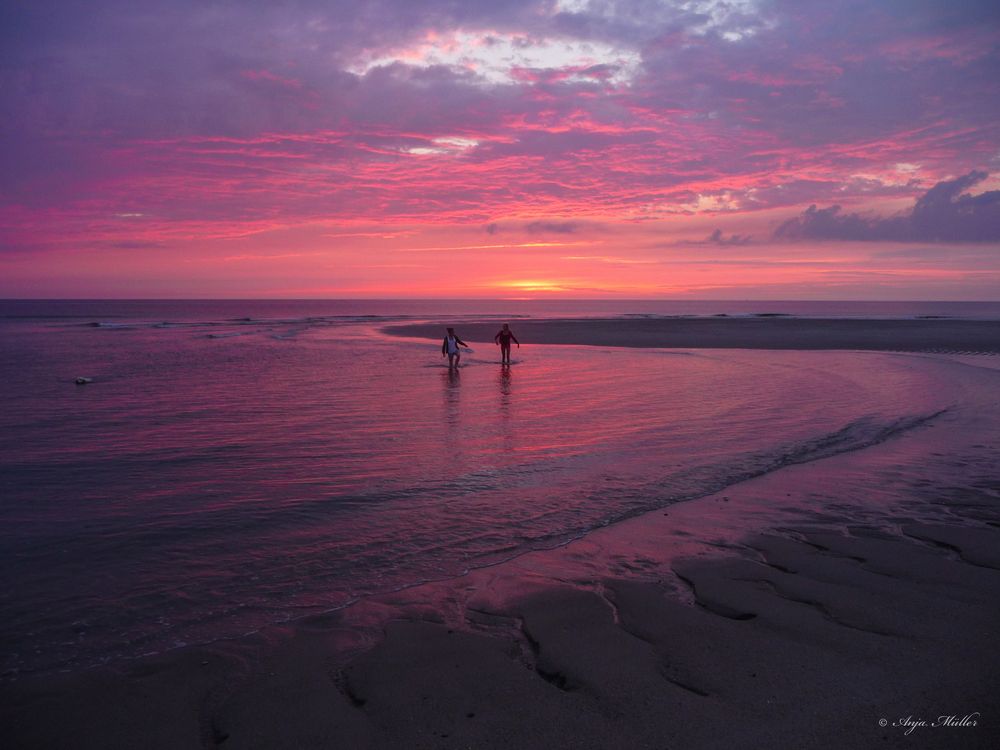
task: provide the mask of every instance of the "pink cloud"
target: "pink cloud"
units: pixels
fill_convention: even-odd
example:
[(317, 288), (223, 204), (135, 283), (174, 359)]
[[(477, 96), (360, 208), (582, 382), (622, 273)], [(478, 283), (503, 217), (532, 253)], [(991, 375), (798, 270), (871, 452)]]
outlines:
[[(428, 0), (375, 0), (368, 4), (230, 5), (205, 15), (194, 2), (150, 3), (143, 13), (115, 2), (96, 2), (90, 24), (71, 8), (51, 14), (42, 0), (23, 11), (23, 29), (8, 30), (0, 81), (5, 113), (0, 181), (0, 250), (28, 255), (64, 248), (106, 248), (149, 258), (187, 243), (235, 243), (312, 230), (344, 243), (392, 241), (399, 231), (418, 238), (446, 227), (456, 231), (492, 224), (542, 232), (572, 226), (583, 242), (600, 229), (628, 235), (638, 223), (693, 222), (683, 237), (710, 237), (714, 228), (696, 222), (737, 218), (749, 228), (731, 225), (705, 248), (736, 247), (725, 239), (768, 235), (752, 223), (774, 213), (774, 224), (802, 214), (809, 205), (843, 205), (833, 224), (877, 209), (880, 215), (917, 200), (936, 183), (996, 167), (1000, 137), (995, 12), (985, 4), (854, 3), (834, 14), (825, 2), (758, 3), (753, 12), (695, 13), (683, 6), (624, 1), (569, 13), (527, 0), (451, 3)], [(458, 32), (471, 34), (478, 55), (496, 54), (500, 40), (545, 41), (545, 55), (572, 44), (598, 60), (495, 64), (510, 75), (490, 81), (474, 65), (430, 63), (426, 51), (436, 45), (453, 55)], [(396, 52), (400, 59), (363, 71), (358, 62)], [(936, 214), (941, 236), (955, 238), (953, 215)], [(427, 247), (473, 245), (434, 240)]]

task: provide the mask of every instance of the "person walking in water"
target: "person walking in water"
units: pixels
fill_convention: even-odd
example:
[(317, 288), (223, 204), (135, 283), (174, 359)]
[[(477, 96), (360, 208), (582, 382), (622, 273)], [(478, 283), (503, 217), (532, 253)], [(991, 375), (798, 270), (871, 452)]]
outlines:
[(457, 367), (460, 361), (461, 356), (459, 347), (462, 346), (469, 348), (467, 344), (460, 339), (455, 333), (454, 328), (448, 327), (447, 334), (443, 340), (442, 347), (442, 356), (447, 354), (449, 362), (449, 368)]
[(509, 324), (505, 323), (500, 331), (494, 337), (495, 343), (501, 346), (502, 364), (510, 364), (511, 341), (517, 344), (519, 349), (519, 342), (512, 332), (509, 328)]

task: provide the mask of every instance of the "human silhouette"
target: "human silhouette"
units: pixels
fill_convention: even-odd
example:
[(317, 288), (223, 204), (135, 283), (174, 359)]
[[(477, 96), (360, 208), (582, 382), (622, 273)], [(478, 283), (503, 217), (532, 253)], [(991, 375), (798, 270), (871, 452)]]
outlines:
[(442, 345), (442, 356), (448, 355), (449, 368), (456, 367), (459, 365), (461, 355), (460, 352), (460, 345), (469, 348), (467, 344), (460, 339), (455, 333), (454, 328), (448, 327), (446, 336), (444, 337)]
[(494, 337), (495, 343), (501, 346), (502, 364), (510, 364), (511, 341), (517, 344), (519, 349), (519, 342), (512, 332), (509, 328), (509, 324), (505, 323), (500, 331)]

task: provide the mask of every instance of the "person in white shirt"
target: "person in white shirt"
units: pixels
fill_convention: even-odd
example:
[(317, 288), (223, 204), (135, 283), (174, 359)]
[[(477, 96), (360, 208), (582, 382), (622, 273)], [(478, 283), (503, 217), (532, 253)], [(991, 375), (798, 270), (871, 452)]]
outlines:
[(460, 361), (461, 354), (460, 351), (460, 345), (469, 348), (467, 344), (458, 337), (455, 333), (454, 328), (450, 327), (447, 330), (447, 334), (443, 340), (442, 347), (442, 356), (448, 355), (449, 364), (449, 368), (457, 367)]

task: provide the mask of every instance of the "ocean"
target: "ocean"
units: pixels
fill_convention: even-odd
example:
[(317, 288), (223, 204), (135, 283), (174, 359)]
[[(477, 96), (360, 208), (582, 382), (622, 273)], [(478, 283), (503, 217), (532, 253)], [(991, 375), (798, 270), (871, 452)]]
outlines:
[(562, 545), (604, 525), (705, 494), (781, 467), (859, 449), (920, 428), (963, 400), (937, 368), (924, 367), (919, 357), (876, 353), (719, 350), (685, 351), (535, 345), (525, 340), (505, 369), (493, 344), (476, 344), (455, 371), (441, 359), (440, 340), (390, 338), (379, 329), (390, 322), (433, 320), (444, 326), (486, 320), (516, 324), (525, 318), (647, 316), (949, 317), (1000, 320), (998, 303), (376, 301), (12, 301), (0, 302), (0, 371), (6, 391), (0, 422), (0, 667), (5, 678), (80, 669), (228, 637), (350, 605), (365, 597), (457, 575), (538, 549)]

